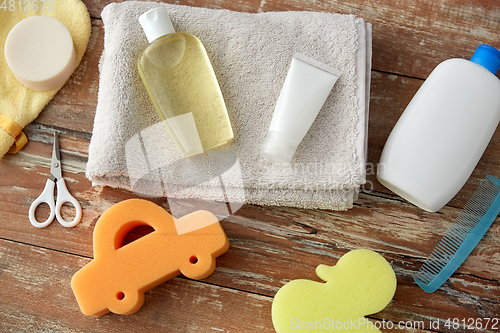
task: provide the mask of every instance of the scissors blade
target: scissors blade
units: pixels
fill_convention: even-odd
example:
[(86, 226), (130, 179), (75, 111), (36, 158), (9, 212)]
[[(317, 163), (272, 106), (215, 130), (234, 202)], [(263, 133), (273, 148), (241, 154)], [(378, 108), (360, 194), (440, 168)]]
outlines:
[(54, 141), (52, 157), (51, 161), (50, 178), (51, 180), (56, 182), (57, 181), (61, 179), (62, 179), (62, 175), (60, 159), (59, 142), (57, 133), (54, 133)]

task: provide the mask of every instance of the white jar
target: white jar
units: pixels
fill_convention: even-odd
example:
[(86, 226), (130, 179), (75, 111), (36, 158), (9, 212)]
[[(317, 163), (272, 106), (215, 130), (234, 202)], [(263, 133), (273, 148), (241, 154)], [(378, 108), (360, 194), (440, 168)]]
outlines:
[(500, 81), (495, 75), (500, 67), (500, 51), (488, 45), (480, 45), (470, 61), (463, 59), (452, 59), (444, 61), (436, 67), (415, 95), (393, 129), (382, 152), (377, 177), (382, 184), (405, 199), (427, 211), (434, 212), (440, 209), (450, 201), (464, 185), (474, 169), (492, 137), (500, 120)]

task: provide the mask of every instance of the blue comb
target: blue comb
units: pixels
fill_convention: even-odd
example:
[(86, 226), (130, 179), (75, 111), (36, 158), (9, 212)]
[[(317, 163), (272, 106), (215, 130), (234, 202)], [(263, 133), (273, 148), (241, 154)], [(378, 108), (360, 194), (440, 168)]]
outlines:
[(489, 175), (480, 182), (481, 183), (453, 224), (432, 252), (427, 260), (414, 277), (414, 279), (421, 288), (426, 292), (431, 293), (438, 289), (456, 270), (469, 255), (479, 242), (496, 218), (500, 211), (500, 179)]

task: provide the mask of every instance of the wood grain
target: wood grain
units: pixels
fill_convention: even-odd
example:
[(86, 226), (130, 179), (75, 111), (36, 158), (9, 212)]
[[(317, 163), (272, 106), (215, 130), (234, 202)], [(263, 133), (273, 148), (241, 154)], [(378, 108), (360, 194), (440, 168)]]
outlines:
[[(175, 278), (147, 293), (144, 306), (134, 315), (117, 317), (112, 315), (99, 318), (82, 316), (70, 287), (70, 281), (73, 274), (84, 265), (88, 263), (89, 259), (47, 249), (20, 244), (10, 241), (0, 240), (0, 265), (2, 282), (10, 287), (0, 289), (0, 329), (4, 332), (16, 327), (31, 332), (47, 331), (64, 332), (208, 332), (261, 332), (271, 325), (270, 310), (272, 298), (185, 279)], [(252, 317), (251, 321), (241, 319)], [(26, 262), (33, 263), (26, 266)]]
[[(99, 15), (108, 1), (85, 0), (92, 18), (92, 34), (88, 49), (78, 69), (36, 120), (24, 129), (31, 141), (19, 154), (5, 156), (0, 163), (0, 332), (17, 332), (273, 332), (270, 314), (272, 298), (280, 287), (292, 279), (304, 278), (319, 281), (313, 269), (320, 264), (332, 265), (351, 249), (368, 248), (381, 254), (393, 265), (399, 283), (394, 299), (385, 310), (369, 317), (378, 322), (424, 321), (425, 328), (403, 330), (409, 332), (471, 332), (465, 327), (455, 329), (442, 326), (447, 318), (498, 318), (500, 311), (500, 227), (498, 218), (475, 250), (445, 285), (433, 294), (426, 294), (413, 281), (413, 276), (453, 221), (486, 174), (495, 174), (500, 165), (500, 135), (497, 131), (472, 176), (456, 197), (438, 213), (427, 213), (407, 203), (380, 185), (375, 176), (377, 165), (385, 140), (404, 109), (429, 73), (440, 61), (453, 57), (469, 58), (478, 43), (489, 43), (499, 48), (500, 6), (499, 1), (421, 0), (416, 1), (364, 0), (335, 1), (331, 0), (244, 0), (240, 1), (200, 0), (169, 1), (177, 4), (256, 13), (269, 11), (308, 10), (354, 14), (373, 24), (373, 64), (369, 121), (368, 184), (353, 208), (346, 212), (246, 205), (221, 222), (230, 240), (231, 246), (228, 252), (218, 258), (216, 273), (201, 282), (178, 277), (148, 292), (144, 307), (132, 316), (106, 315), (98, 319), (82, 316), (69, 286), (70, 277), (92, 258), (92, 233), (99, 216), (115, 203), (138, 196), (125, 190), (93, 186), (84, 176), (99, 87), (98, 63), (103, 49), (104, 27)], [(84, 212), (81, 223), (70, 230), (55, 222), (45, 229), (33, 229), (27, 218), (29, 205), (41, 192), (49, 173), (53, 131), (59, 132), (63, 172), (69, 190), (80, 201)], [(165, 198), (150, 199), (168, 210)], [(431, 329), (428, 323), (440, 319), (440, 329)], [(136, 230), (131, 240), (151, 230)], [(63, 215), (72, 216), (72, 208), (65, 207)], [(48, 214), (42, 207), (36, 214)]]
[[(452, 207), (446, 207), (442, 214), (426, 213), (396, 198), (383, 197), (376, 193), (362, 194), (355, 207), (347, 212), (320, 211), (245, 205), (234, 215), (221, 222), (230, 239), (231, 249), (218, 259), (217, 273), (203, 282), (208, 284), (272, 298), (283, 284), (293, 279), (302, 278), (318, 280), (313, 270), (321, 263), (333, 265), (341, 256), (351, 249), (364, 248), (372, 249), (382, 254), (391, 262), (398, 276), (398, 289), (392, 304), (381, 313), (374, 315), (375, 319), (396, 322), (410, 320), (423, 320), (427, 322), (452, 315), (465, 318), (496, 315), (500, 298), (500, 285), (490, 277), (499, 275), (498, 254), (500, 250), (500, 226), (496, 223), (485, 238), (448, 283), (434, 295), (432, 300), (412, 281), (412, 276), (460, 211)], [(82, 204), (85, 212), (81, 223), (72, 229), (66, 229), (55, 222), (46, 229), (34, 229), (27, 220), (28, 205), (39, 194), (48, 173), (51, 146), (50, 133), (30, 125), (30, 136), (46, 138), (40, 142), (31, 142), (21, 155), (11, 156), (0, 162), (0, 171), (10, 180), (1, 188), (11, 193), (8, 205), (2, 205), (0, 237), (22, 244), (31, 244), (39, 248), (69, 253), (88, 258), (92, 257), (92, 229), (100, 214), (113, 204), (135, 195), (126, 191), (104, 188), (93, 188), (83, 175), (76, 152), (84, 146), (83, 140), (61, 135), (63, 166), (69, 189)], [(10, 163), (25, 170), (20, 174), (15, 172), (17, 168), (8, 167)], [(163, 199), (156, 199), (156, 203), (166, 205)], [(441, 310), (437, 316), (434, 307)], [(41, 167), (28, 167), (36, 163)], [(473, 302), (478, 309), (470, 308)], [(8, 196), (1, 192), (3, 198)]]
[[(472, 1), (454, 0), (400, 0), (396, 2), (392, 0), (351, 0), (347, 1), (333, 0), (248, 0), (234, 1), (212, 0), (170, 0), (165, 2), (191, 6), (255, 13), (259, 12), (299, 10), (329, 12), (356, 15), (373, 24), (373, 69), (418, 78), (426, 78), (430, 72), (438, 63), (451, 57), (470, 58), (476, 46), (481, 43), (491, 44), (500, 48), (498, 37), (500, 19), (497, 0), (476, 0)], [(92, 17), (99, 18), (102, 10), (109, 2), (100, 0), (84, 0)]]

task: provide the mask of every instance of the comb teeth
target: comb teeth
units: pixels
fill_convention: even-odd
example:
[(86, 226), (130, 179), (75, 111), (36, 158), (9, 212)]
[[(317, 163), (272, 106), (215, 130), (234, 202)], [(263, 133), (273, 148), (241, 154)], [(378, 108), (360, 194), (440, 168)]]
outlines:
[(433, 292), (443, 284), (454, 272), (461, 264), (475, 247), (493, 222), (500, 211), (500, 180), (492, 176), (487, 176), (481, 183), (453, 224), (432, 252), (427, 260), (414, 277), (414, 279), (425, 292)]

